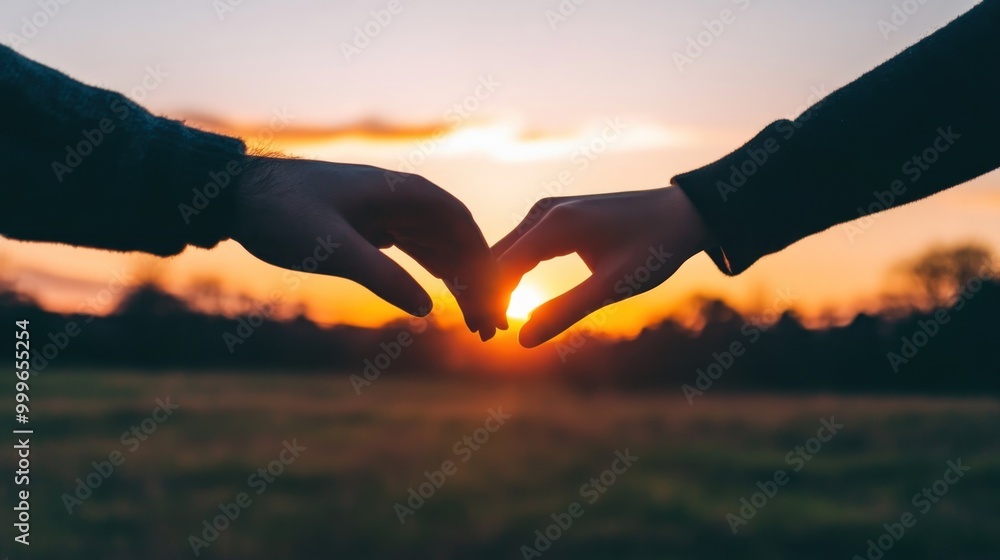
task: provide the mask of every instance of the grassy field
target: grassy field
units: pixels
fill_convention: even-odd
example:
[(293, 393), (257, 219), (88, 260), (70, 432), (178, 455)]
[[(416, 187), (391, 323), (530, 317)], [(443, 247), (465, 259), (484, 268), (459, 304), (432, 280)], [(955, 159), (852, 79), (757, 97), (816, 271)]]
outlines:
[[(1000, 558), (1000, 404), (995, 400), (810, 396), (704, 396), (690, 406), (681, 395), (582, 394), (534, 383), (502, 384), (400, 381), (384, 376), (357, 396), (345, 377), (174, 374), (145, 376), (123, 373), (47, 372), (33, 381), (32, 528), (30, 554), (11, 544), (10, 523), (5, 522), (0, 557), (124, 559), (195, 558), (189, 536), (205, 539), (203, 522), (222, 514), (219, 504), (236, 504), (242, 491), (251, 502), (200, 552), (200, 558), (293, 559), (521, 559), (554, 518), (572, 520), (540, 557), (583, 559), (816, 558), (865, 557), (868, 546), (909, 511), (914, 522), (900, 538), (882, 537), (892, 548), (883, 558)], [(447, 460), (455, 471), (435, 477), (444, 483), (400, 524), (396, 509)], [(788, 479), (733, 535), (726, 514), (740, 515), (741, 499), (760, 501), (779, 468)], [(943, 480), (949, 461), (960, 460), (969, 472), (937, 485), (944, 497), (913, 501), (913, 496)], [(65, 501), (88, 476), (101, 483), (68, 514)], [(843, 427), (825, 442), (810, 441), (830, 415)], [(157, 397), (180, 406), (160, 423), (152, 420)], [(124, 459), (105, 479), (92, 464), (108, 461), (114, 451)], [(14, 502), (9, 475), (0, 484), (4, 511), (10, 512)], [(282, 462), (283, 441), (304, 448)], [(0, 466), (10, 473), (14, 456), (9, 448), (0, 457)], [(511, 415), (501, 426), (490, 418), (490, 409)], [(637, 458), (627, 468), (615, 455), (626, 451)], [(278, 476), (250, 476), (269, 465)], [(121, 435), (135, 425), (146, 439)]]

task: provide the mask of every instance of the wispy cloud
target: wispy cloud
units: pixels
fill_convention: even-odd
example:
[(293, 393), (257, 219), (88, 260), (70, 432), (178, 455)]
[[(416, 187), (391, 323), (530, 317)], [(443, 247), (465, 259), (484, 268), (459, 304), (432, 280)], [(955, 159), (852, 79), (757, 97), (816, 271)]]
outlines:
[[(457, 126), (446, 122), (430, 122), (418, 124), (392, 123), (375, 117), (350, 123), (334, 125), (306, 125), (290, 126), (273, 132), (272, 141), (279, 146), (311, 147), (328, 146), (339, 143), (394, 144), (411, 144), (423, 141), (433, 141), (436, 152), (444, 156), (457, 156), (484, 154), (506, 161), (524, 161), (564, 157), (582, 149), (599, 139), (605, 123), (593, 123), (571, 130), (554, 131), (527, 127), (513, 120), (463, 123)], [(624, 132), (608, 149), (618, 151), (655, 149), (694, 143), (696, 136), (686, 132), (676, 131), (651, 123), (629, 123)], [(253, 139), (256, 132), (267, 127), (267, 122), (243, 123), (232, 123), (195, 113), (183, 115), (184, 120), (191, 125), (229, 135)]]
[[(324, 126), (320, 125), (292, 125), (274, 131), (274, 139), (281, 142), (294, 143), (314, 143), (344, 140), (402, 141), (426, 138), (451, 130), (450, 126), (444, 123), (414, 124), (414, 125), (391, 123), (372, 118), (345, 124)], [(199, 113), (186, 113), (180, 116), (187, 124), (233, 136), (252, 137), (260, 131), (269, 127), (267, 121), (242, 123), (229, 122)]]

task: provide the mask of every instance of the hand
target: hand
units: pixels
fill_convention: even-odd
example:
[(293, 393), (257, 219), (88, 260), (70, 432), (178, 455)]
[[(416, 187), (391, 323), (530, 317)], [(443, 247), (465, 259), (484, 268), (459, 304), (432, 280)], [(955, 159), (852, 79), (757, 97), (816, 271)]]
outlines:
[(234, 227), (231, 237), (259, 259), (281, 267), (347, 278), (362, 284), (384, 300), (412, 314), (422, 316), (430, 312), (433, 303), (426, 292), (402, 267), (378, 249), (397, 246), (438, 278), (443, 279), (460, 304), (468, 328), (486, 341), (494, 335), (497, 326), (507, 327), (498, 295), (495, 262), (482, 234), (467, 208), (451, 195), (422, 177), (364, 166), (278, 158), (254, 158), (247, 176), (237, 185)]
[(504, 291), (509, 296), (524, 275), (542, 261), (576, 252), (592, 272), (590, 277), (574, 288), (537, 308), (520, 332), (519, 340), (525, 347), (534, 347), (552, 338), (597, 309), (647, 291), (665, 281), (689, 258), (710, 246), (709, 235), (696, 210), (682, 190), (675, 186), (653, 190), (610, 194), (544, 199), (538, 202), (521, 224), (492, 248), (499, 261)]

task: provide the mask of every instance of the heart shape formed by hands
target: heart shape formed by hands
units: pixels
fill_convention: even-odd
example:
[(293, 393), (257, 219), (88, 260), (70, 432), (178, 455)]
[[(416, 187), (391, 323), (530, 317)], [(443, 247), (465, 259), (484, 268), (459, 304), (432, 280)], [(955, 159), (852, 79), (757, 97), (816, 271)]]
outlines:
[(414, 315), (427, 315), (433, 305), (427, 293), (405, 270), (379, 249), (396, 246), (445, 283), (457, 300), (469, 329), (486, 341), (508, 325), (505, 314), (510, 297), (523, 275), (545, 260), (577, 252), (593, 274), (582, 283), (538, 307), (519, 333), (520, 342), (527, 347), (539, 346), (597, 309), (650, 290), (670, 277), (688, 258), (709, 246), (708, 234), (696, 210), (681, 189), (674, 187), (622, 193), (541, 199), (518, 226), (490, 249), (467, 207), (447, 192), (422, 177), (365, 166), (290, 159), (257, 158), (237, 188), (232, 237), (262, 261), (286, 268), (347, 278), (358, 282), (386, 301)]

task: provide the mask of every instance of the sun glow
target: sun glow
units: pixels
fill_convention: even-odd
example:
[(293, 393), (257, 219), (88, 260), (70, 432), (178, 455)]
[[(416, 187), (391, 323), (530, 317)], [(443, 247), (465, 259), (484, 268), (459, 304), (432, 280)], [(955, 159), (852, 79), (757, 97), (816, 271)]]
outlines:
[(533, 310), (545, 301), (545, 298), (540, 291), (534, 286), (523, 282), (512, 292), (509, 306), (507, 312), (509, 318), (520, 320), (527, 320)]

